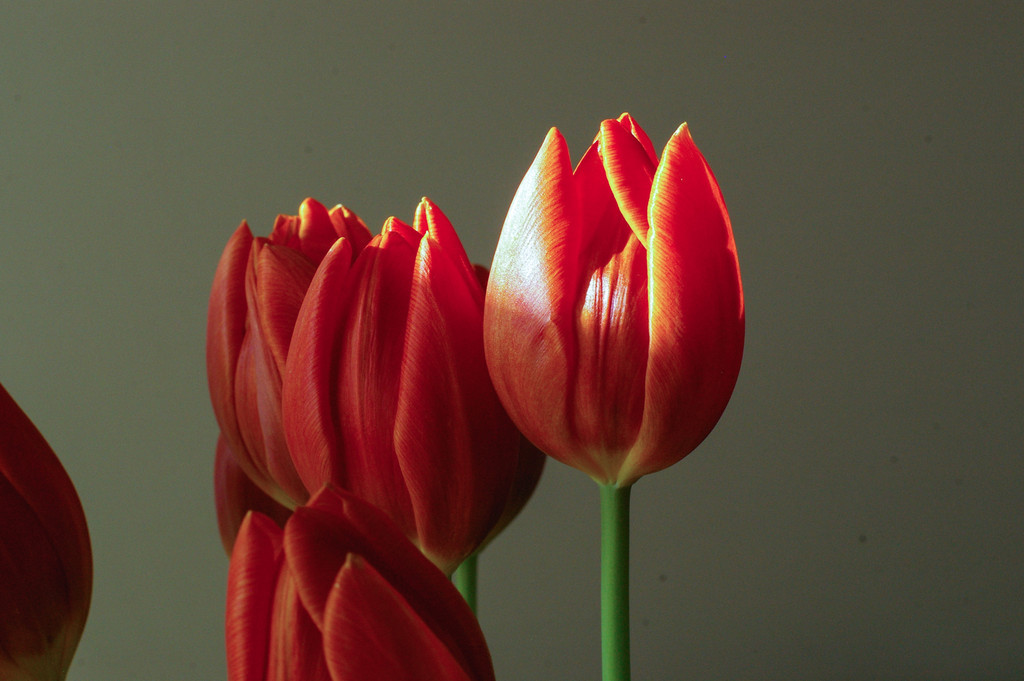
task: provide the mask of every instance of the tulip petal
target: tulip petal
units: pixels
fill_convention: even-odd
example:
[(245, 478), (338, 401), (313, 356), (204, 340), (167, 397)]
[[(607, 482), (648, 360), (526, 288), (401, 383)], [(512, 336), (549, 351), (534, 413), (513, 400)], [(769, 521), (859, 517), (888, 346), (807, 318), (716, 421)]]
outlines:
[(502, 511), (505, 499), (494, 490), (508, 491), (515, 473), (515, 452), (518, 435), (502, 408), (488, 376), (483, 348), (481, 290), (466, 258), (451, 259), (452, 249), (436, 242), (428, 235), (421, 240), (413, 272), (394, 432), (395, 453), (412, 503), (419, 546), (444, 572), (451, 573), (479, 545)]
[(354, 264), (350, 305), (340, 335), (341, 349), (338, 356), (337, 386), (332, 393), (346, 467), (345, 480), (331, 479), (386, 510), (404, 529), (408, 537), (415, 537), (415, 518), (407, 487), (394, 452), (394, 430), (407, 323), (413, 265), (420, 237), (412, 228), (396, 220), (391, 220), (379, 240), (371, 243)]
[(573, 335), (573, 309), (578, 289), (581, 209), (565, 140), (558, 131), (552, 128), (515, 195), (506, 218), (496, 250), (487, 289), (484, 317), (486, 359), (497, 393), (512, 418), (527, 437), (549, 455), (566, 457), (564, 442), (573, 438), (569, 399), (571, 380), (569, 367), (576, 365), (576, 350)]
[(646, 251), (629, 229), (617, 235), (611, 229), (616, 222), (609, 220), (603, 224), (610, 229), (606, 239), (612, 243), (623, 243), (622, 250), (597, 267), (591, 278), (578, 314), (577, 331), (580, 358), (575, 385), (576, 424), (581, 449), (573, 464), (602, 484), (616, 480), (619, 466), (636, 439), (644, 414), (644, 377), (646, 372), (648, 343), (647, 276)]
[(261, 239), (256, 239), (246, 280), (247, 305), (250, 316), (249, 333), (259, 333), (265, 349), (267, 364), (279, 371), (284, 367), (296, 319), (303, 299), (316, 269), (314, 262), (297, 251), (268, 243)]
[(93, 573), (90, 542), (83, 510), (72, 482), (58, 459), (41, 434), (4, 388), (0, 387), (0, 512), (0, 671), (7, 673), (8, 660), (15, 665), (40, 665), (50, 675), (62, 677), (70, 663), (82, 633), (90, 605)]
[(246, 312), (245, 273), (247, 269), (253, 237), (246, 222), (242, 222), (230, 238), (221, 256), (215, 273), (208, 307), (206, 353), (208, 381), (213, 408), (218, 424), (234, 451), (241, 452), (244, 448), (238, 427), (235, 403), (235, 379), (239, 353), (245, 335)]
[(297, 317), (282, 387), (282, 412), (285, 435), (293, 463), (305, 487), (312, 492), (318, 491), (326, 481), (335, 480), (341, 484), (345, 476), (338, 430), (331, 397), (334, 391), (331, 378), (335, 375), (341, 338), (334, 331), (340, 327), (350, 300), (348, 283), (352, 260), (352, 249), (347, 239), (339, 239), (327, 254), (316, 271), (304, 298)]
[(617, 119), (640, 143), (647, 154), (652, 166), (657, 166), (658, 160), (654, 147), (649, 137), (630, 114), (624, 113)]
[(424, 623), (409, 604), (373, 567), (357, 556), (350, 555), (339, 572), (328, 600), (324, 645), (324, 650), (333, 681), (364, 681), (368, 679), (386, 679), (390, 681), (418, 681), (425, 678), (434, 681), (470, 681), (470, 677), (445, 646)]
[(283, 566), (282, 545), (283, 532), (272, 520), (258, 513), (249, 513), (242, 523), (232, 554), (228, 573), (226, 619), (226, 642), (228, 675), (229, 681), (265, 681), (270, 640), (271, 615), (278, 576)]
[(484, 287), (478, 285), (479, 278), (452, 224), (438, 206), (425, 197), (421, 201), (416, 210), (414, 227), (436, 245), (456, 267), (459, 274), (464, 280), (463, 287), (472, 293), (478, 307), (482, 310)]
[(282, 504), (292, 506), (304, 502), (309, 495), (295, 470), (286, 442), (282, 418), (282, 381), (291, 338), (300, 307), (315, 270), (313, 262), (297, 251), (256, 238), (252, 249), (246, 278), (247, 332), (240, 350), (236, 383), (236, 405), (239, 425), (253, 472), (242, 457), (240, 463), (257, 484)]
[(718, 185), (684, 124), (671, 138), (663, 154), (654, 183), (649, 210), (651, 231), (648, 255), (650, 312), (650, 352), (646, 378), (646, 406), (639, 441), (621, 471), (620, 485), (674, 463), (694, 449), (708, 435), (727, 404), (739, 372), (744, 336), (744, 307), (737, 254), (729, 219)]
[(271, 616), (267, 662), (266, 681), (332, 681), (328, 670), (323, 647), (323, 637), (319, 629), (315, 626), (298, 595), (296, 581), (285, 562), (281, 570), (275, 590)]
[(326, 208), (319, 202), (311, 198), (307, 198), (300, 204), (298, 216), (278, 215), (269, 238), (269, 242), (295, 252), (301, 253), (315, 263), (320, 262), (339, 236), (336, 225)]
[(352, 249), (352, 257), (357, 256), (370, 241), (372, 235), (363, 220), (352, 211), (340, 204), (329, 210), (329, 216), (338, 237), (343, 237), (350, 242)]
[(651, 162), (643, 146), (618, 120), (607, 120), (601, 124), (599, 149), (610, 187), (619, 209), (641, 244), (647, 247), (649, 226), (647, 216), (647, 211), (656, 164)]
[(22, 666), (39, 667), (41, 678), (61, 676), (64, 667), (59, 642), (55, 647), (53, 639), (63, 636), (68, 616), (68, 594), (59, 553), (51, 542), (46, 528), (31, 506), (4, 475), (0, 475), (0, 518), (4, 519), (0, 532), (0, 672), (8, 661), (16, 668)]

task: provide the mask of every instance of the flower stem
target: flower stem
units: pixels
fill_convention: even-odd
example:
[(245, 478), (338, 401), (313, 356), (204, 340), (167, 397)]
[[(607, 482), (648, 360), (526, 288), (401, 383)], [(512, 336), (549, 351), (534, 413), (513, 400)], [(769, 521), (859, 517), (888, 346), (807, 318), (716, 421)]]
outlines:
[(601, 612), (603, 681), (630, 681), (629, 587), (629, 503), (631, 486), (621, 488), (614, 485), (601, 485)]
[(477, 611), (477, 570), (478, 554), (475, 553), (470, 556), (459, 566), (454, 575), (455, 581), (455, 585), (466, 601), (475, 615)]

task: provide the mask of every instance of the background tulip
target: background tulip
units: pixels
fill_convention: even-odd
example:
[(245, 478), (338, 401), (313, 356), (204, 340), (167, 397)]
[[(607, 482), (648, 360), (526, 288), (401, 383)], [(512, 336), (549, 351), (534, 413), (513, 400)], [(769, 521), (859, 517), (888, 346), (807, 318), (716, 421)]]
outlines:
[(626, 487), (643, 475), (665, 468), (688, 454), (708, 435), (723, 411), (737, 379), (743, 349), (744, 309), (738, 262), (729, 219), (717, 183), (684, 124), (669, 141), (659, 161), (647, 136), (627, 113), (602, 123), (598, 136), (573, 171), (563, 136), (553, 128), (513, 199), (494, 257), (484, 316), (486, 358), (500, 399), (522, 432), (548, 454), (587, 473), (599, 483)]
[(384, 513), (350, 494), (327, 487), (294, 513), (283, 530), (260, 513), (250, 513), (242, 524), (232, 557), (228, 585), (227, 634), (230, 681), (321, 680), (343, 681), (425, 679), (440, 681), (493, 681), (493, 671), (484, 638), (471, 611), (447, 578), (406, 539), (403, 533)]
[(330, 482), (345, 488), (385, 510), (422, 551), (448, 573), (476, 549), (497, 521), (513, 488), (517, 468), (519, 436), (498, 400), (486, 371), (482, 335), (483, 289), (448, 219), (426, 198), (420, 203), (412, 227), (392, 217), (349, 269), (347, 256), (337, 247), (327, 255), (316, 274), (300, 311), (284, 384), (284, 423), (296, 469), (307, 489), (315, 490)]
[(239, 466), (264, 492), (283, 505), (292, 507), (309, 497), (292, 464), (281, 425), (281, 383), (296, 316), (317, 265), (339, 237), (344, 237), (350, 252), (355, 254), (368, 242), (371, 235), (358, 216), (340, 205), (329, 211), (311, 198), (301, 204), (298, 216), (279, 216), (269, 238), (254, 238), (244, 221), (229, 240), (216, 270), (209, 305), (207, 333), (207, 368), (211, 399), (220, 429)]
[(83, 631), (90, 604), (92, 583), (92, 561), (89, 537), (83, 510), (73, 484), (46, 441), (4, 388), (0, 385), (0, 679), (7, 681), (56, 681), (64, 679)]

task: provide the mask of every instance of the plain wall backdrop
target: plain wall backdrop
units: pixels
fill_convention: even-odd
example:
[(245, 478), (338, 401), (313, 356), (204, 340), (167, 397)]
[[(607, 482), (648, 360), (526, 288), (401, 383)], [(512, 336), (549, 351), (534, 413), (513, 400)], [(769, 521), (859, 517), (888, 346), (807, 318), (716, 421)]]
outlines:
[[(560, 127), (578, 160), (603, 119), (632, 112), (659, 149), (684, 120), (721, 182), (738, 245), (747, 306), (747, 349), (736, 392), (718, 427), (697, 451), (674, 467), (640, 481), (633, 491), (632, 602), (635, 679), (1024, 679), (1024, 450), (1022, 377), (1024, 197), (1024, 4), (1018, 2), (796, 3), (377, 3), (306, 2), (7, 2), (0, 15), (0, 379), (45, 434), (77, 484), (91, 528), (95, 565), (94, 605), (69, 681), (224, 679), (223, 614), (226, 565), (214, 518), (211, 475), (216, 429), (205, 384), (205, 304), (224, 242), (242, 219), (266, 235), (277, 213), (294, 213), (305, 196), (350, 206), (376, 231), (389, 214), (409, 221), (421, 196), (431, 197), (450, 217), (475, 262), (489, 263), (508, 204), (550, 126)], [(480, 609), (499, 680), (599, 678), (597, 487), (577, 471), (551, 462), (530, 506), (481, 558)]]

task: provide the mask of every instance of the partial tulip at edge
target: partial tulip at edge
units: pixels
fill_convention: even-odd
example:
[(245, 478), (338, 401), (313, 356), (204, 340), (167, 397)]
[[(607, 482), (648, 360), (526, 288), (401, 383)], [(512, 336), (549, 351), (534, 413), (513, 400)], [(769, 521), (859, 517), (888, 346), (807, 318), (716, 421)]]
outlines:
[(0, 553), (0, 678), (52, 681), (64, 678), (83, 632), (91, 600), (93, 571), (90, 541), (83, 509), (73, 484), (57, 457), (39, 431), (4, 388), (0, 386)]

